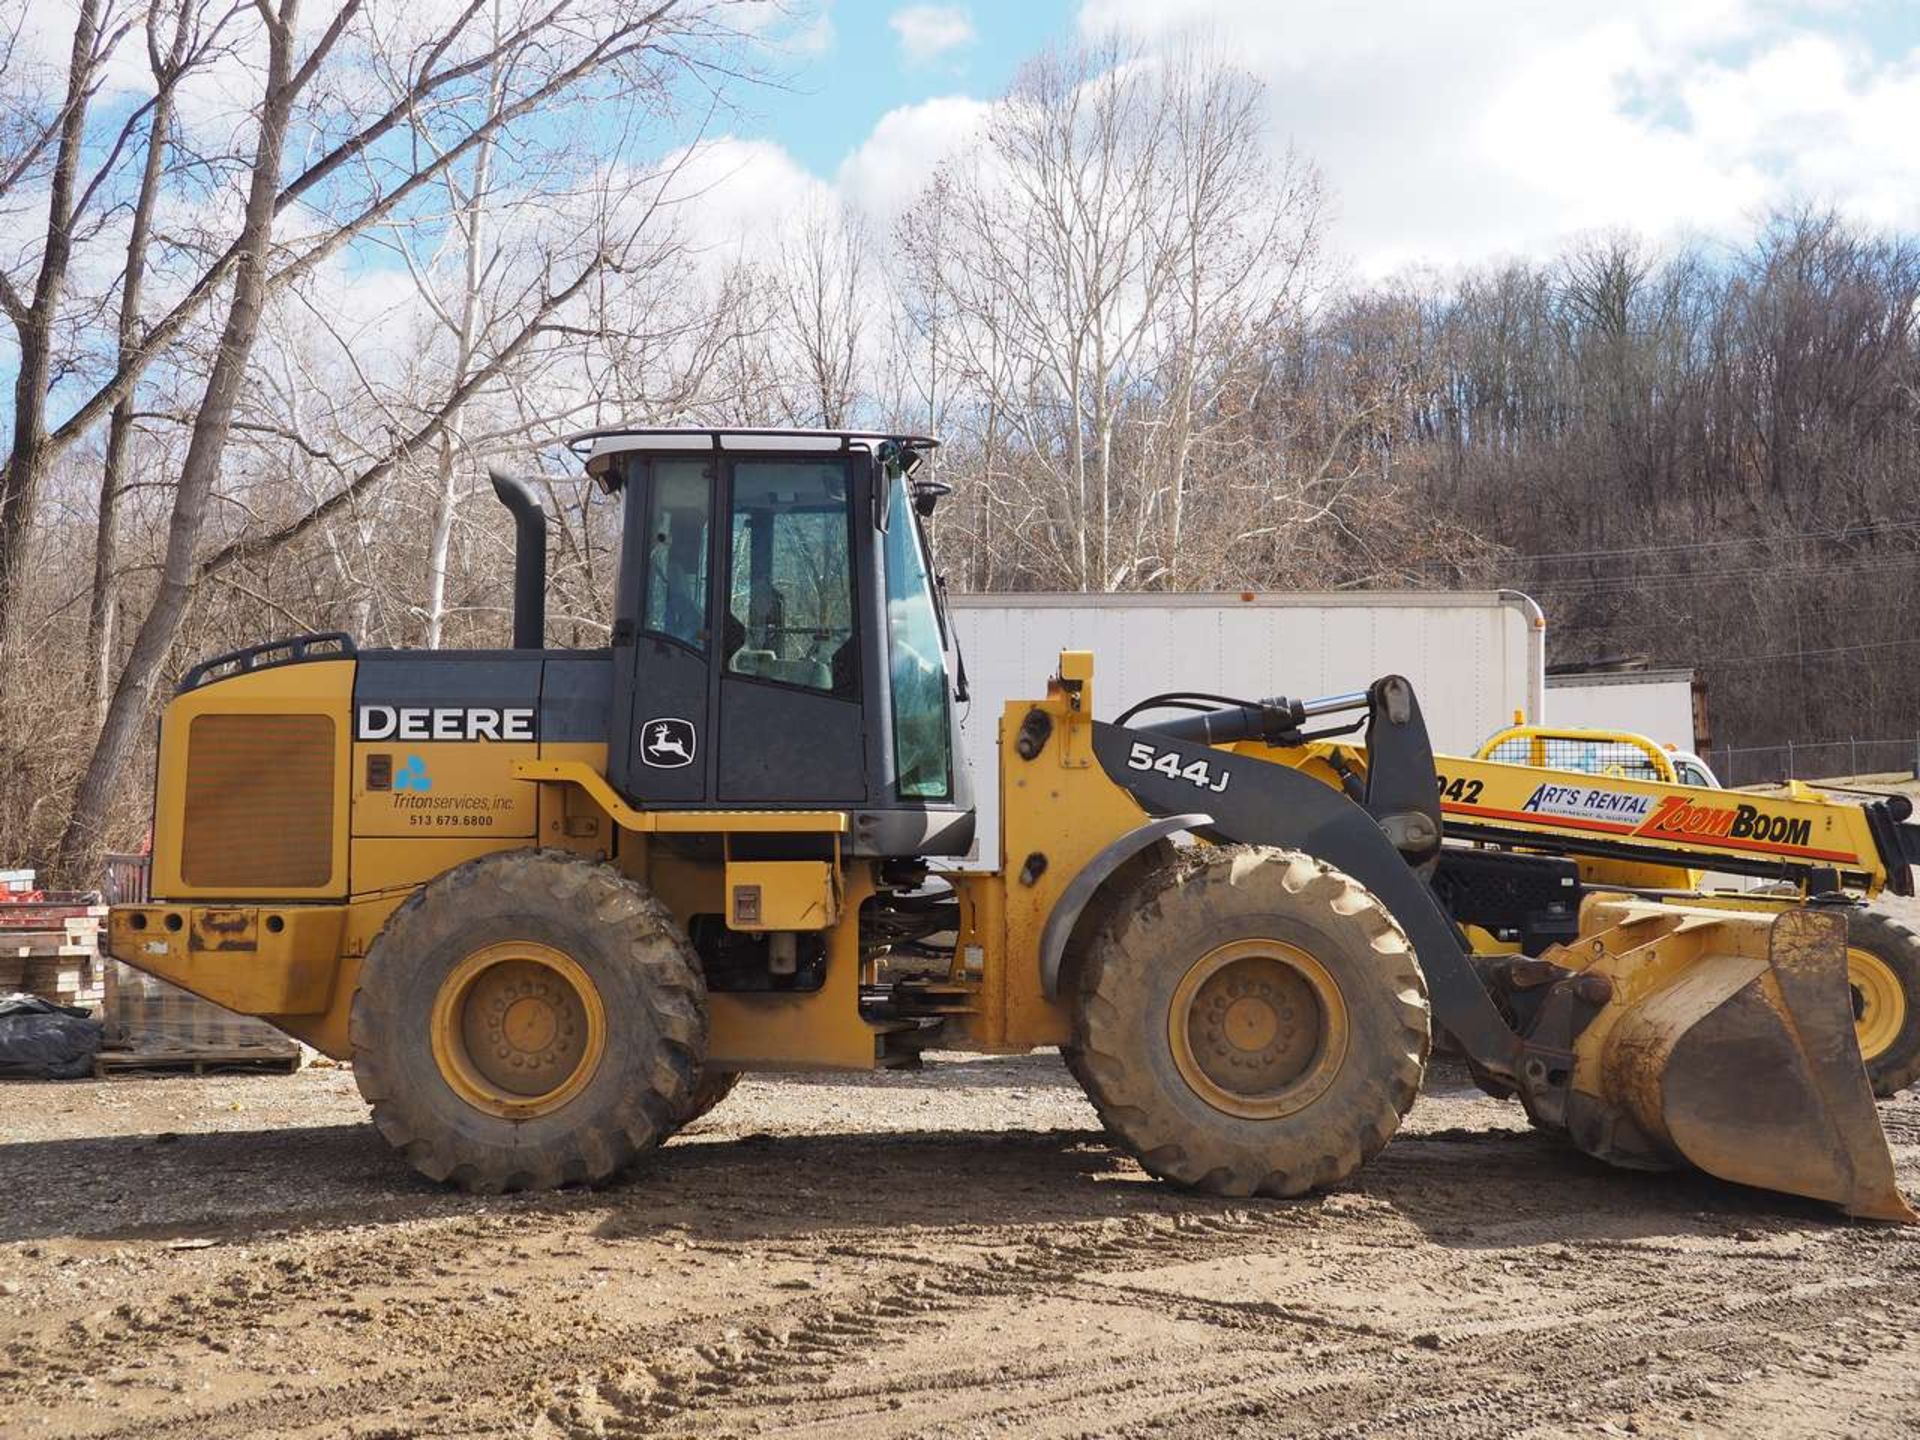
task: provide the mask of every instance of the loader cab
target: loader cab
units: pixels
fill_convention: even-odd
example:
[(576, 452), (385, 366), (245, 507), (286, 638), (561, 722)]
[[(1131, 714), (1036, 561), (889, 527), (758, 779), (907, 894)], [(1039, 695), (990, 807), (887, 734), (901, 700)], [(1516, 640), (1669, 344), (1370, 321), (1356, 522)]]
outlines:
[(962, 855), (972, 846), (973, 798), (961, 758), (949, 639), (921, 520), (935, 489), (915, 478), (933, 441), (855, 432), (624, 429), (583, 436), (588, 473), (623, 501), (608, 779), (636, 805), (722, 809), (796, 807), (845, 809), (852, 815), (851, 852), (870, 855)]

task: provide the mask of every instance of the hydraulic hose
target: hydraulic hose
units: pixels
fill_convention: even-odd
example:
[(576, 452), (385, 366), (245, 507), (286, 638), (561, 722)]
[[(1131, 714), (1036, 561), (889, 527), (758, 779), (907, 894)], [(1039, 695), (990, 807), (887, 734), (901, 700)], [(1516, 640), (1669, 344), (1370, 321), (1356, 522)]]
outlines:
[(1174, 739), (1211, 746), (1255, 738), (1274, 740), (1296, 734), (1307, 718), (1368, 708), (1368, 692), (1361, 691), (1302, 701), (1277, 696), (1254, 702), (1241, 702), (1130, 727)]

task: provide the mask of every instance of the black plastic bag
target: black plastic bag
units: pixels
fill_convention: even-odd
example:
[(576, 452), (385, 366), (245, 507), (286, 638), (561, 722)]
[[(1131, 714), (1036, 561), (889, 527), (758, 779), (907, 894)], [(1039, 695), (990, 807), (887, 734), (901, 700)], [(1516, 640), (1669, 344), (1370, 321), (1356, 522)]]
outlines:
[(65, 1006), (28, 994), (0, 995), (0, 1078), (69, 1079), (90, 1077), (103, 1037), (103, 1026), (80, 1008)]

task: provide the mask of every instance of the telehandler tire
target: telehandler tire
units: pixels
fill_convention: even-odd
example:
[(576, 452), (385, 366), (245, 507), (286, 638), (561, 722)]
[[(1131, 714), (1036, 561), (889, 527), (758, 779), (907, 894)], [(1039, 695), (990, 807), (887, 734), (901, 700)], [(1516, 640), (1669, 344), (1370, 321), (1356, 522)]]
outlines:
[(1874, 1094), (1882, 1099), (1896, 1095), (1920, 1079), (1920, 934), (1881, 912), (1857, 907), (1847, 912), (1849, 981), (1854, 1006), (1856, 1035)]
[(1071, 1065), (1107, 1127), (1154, 1175), (1215, 1194), (1292, 1196), (1343, 1181), (1386, 1145), (1418, 1095), (1430, 1047), (1430, 1018), (1424, 981), (1405, 934), (1385, 907), (1354, 879), (1304, 853), (1259, 846), (1198, 847), (1137, 883), (1124, 903), (1115, 905), (1079, 976)]
[(706, 990), (697, 957), (673, 917), (643, 886), (611, 868), (565, 852), (520, 850), (469, 861), (426, 884), (395, 912), (374, 942), (362, 966), (349, 1020), (356, 1080), (382, 1135), (427, 1177), (485, 1194), (607, 1179), (679, 1128), (699, 1086), (707, 1041)]

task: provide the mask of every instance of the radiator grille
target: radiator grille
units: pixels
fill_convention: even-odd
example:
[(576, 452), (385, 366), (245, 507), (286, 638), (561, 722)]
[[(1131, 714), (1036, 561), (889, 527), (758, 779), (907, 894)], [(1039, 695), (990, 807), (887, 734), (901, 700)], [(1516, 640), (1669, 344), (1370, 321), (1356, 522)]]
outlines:
[(190, 727), (181, 856), (181, 878), (196, 889), (321, 888), (331, 880), (334, 820), (334, 720), (328, 715), (208, 714), (195, 717)]

